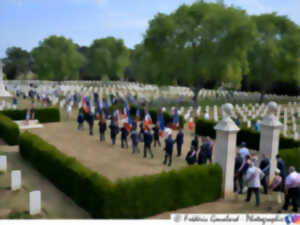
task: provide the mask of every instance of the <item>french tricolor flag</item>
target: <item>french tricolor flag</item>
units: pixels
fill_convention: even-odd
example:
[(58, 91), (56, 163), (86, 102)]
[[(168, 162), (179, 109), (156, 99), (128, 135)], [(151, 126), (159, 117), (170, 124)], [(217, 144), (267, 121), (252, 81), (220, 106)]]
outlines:
[(177, 130), (177, 129), (179, 126), (179, 117), (177, 109), (175, 109), (174, 112), (173, 126), (173, 130)]

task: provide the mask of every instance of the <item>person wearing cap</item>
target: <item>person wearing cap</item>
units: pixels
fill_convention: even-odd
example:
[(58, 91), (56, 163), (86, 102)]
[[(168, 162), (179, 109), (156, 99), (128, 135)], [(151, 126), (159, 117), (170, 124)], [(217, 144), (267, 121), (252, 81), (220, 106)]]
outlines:
[(275, 175), (270, 185), (269, 186), (269, 191), (272, 192), (276, 192), (277, 194), (277, 201), (280, 205), (282, 203), (282, 199), (281, 196), (283, 188), (283, 180), (281, 176), (280, 175), (280, 170), (277, 168), (276, 167), (275, 174)]
[(290, 204), (290, 202), (292, 202), (293, 210), (293, 212), (297, 213), (299, 205), (298, 206), (299, 191), (298, 182), (300, 182), (299, 179), (299, 175), (296, 171), (294, 167), (290, 167), (289, 170), (289, 174), (286, 179), (285, 182), (285, 202), (283, 208), (283, 210), (287, 211)]
[(261, 183), (264, 189), (264, 194), (268, 194), (268, 186), (267, 182), (269, 174), (270, 166), (270, 162), (268, 158), (267, 158), (265, 154), (262, 154), (262, 160), (261, 160), (259, 168), (260, 168), (265, 175), (261, 181)]
[(249, 152), (248, 148), (246, 146), (246, 142), (242, 142), (241, 147), (239, 151), (240, 154), (243, 159), (245, 159), (247, 155), (250, 155)]
[(259, 206), (260, 204), (260, 196), (259, 189), (261, 185), (261, 182), (260, 182), (264, 175), (264, 174), (260, 169), (255, 166), (253, 162), (250, 162), (250, 167), (247, 171), (246, 176), (246, 183), (248, 184), (247, 197), (245, 201), (248, 202), (251, 200), (251, 196), (252, 192), (254, 192), (256, 196), (256, 206)]
[(150, 154), (152, 159), (154, 156), (151, 149), (151, 146), (153, 139), (152, 135), (149, 129), (150, 128), (146, 128), (145, 130), (144, 137), (144, 158), (148, 157), (147, 156), (147, 152), (148, 150)]
[(182, 150), (182, 146), (184, 142), (184, 135), (182, 131), (182, 128), (179, 128), (179, 131), (176, 137), (177, 151), (177, 157), (180, 157), (181, 155)]
[(169, 158), (168, 166), (171, 166), (172, 162), (172, 157), (173, 149), (174, 141), (172, 140), (172, 136), (170, 133), (165, 141), (165, 158), (163, 162), (164, 165), (166, 165)]

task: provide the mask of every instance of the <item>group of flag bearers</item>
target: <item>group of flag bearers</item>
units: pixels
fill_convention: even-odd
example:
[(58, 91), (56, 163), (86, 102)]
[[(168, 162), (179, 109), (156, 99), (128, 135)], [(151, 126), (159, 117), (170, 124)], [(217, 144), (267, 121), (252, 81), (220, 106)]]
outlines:
[[(128, 137), (130, 137), (132, 145), (132, 154), (138, 153), (140, 152), (139, 143), (144, 142), (143, 151), (145, 159), (149, 153), (151, 158), (155, 157), (152, 150), (152, 145), (156, 148), (157, 146), (161, 148), (160, 137), (164, 138), (165, 142), (164, 150), (165, 154), (163, 164), (168, 164), (168, 167), (172, 165), (173, 147), (175, 143), (177, 147), (177, 156), (181, 157), (182, 146), (184, 142), (184, 135), (179, 125), (179, 116), (176, 109), (173, 110), (172, 117), (173, 117), (172, 122), (165, 126), (164, 118), (162, 110), (159, 111), (157, 117), (157, 121), (154, 125), (149, 111), (145, 108), (145, 114), (144, 118), (141, 118), (141, 111), (139, 106), (137, 110), (135, 119), (131, 119), (130, 114), (128, 101), (123, 101), (123, 111), (122, 115), (117, 108), (110, 116), (108, 113), (108, 109), (109, 105), (106, 100), (103, 105), (102, 101), (98, 101), (97, 110), (93, 110), (88, 98), (82, 97), (82, 103), (83, 111), (80, 111), (77, 119), (78, 123), (78, 129), (82, 129), (84, 120), (88, 121), (90, 134), (93, 135), (94, 118), (99, 118), (99, 124), (100, 142), (105, 141), (105, 134), (108, 128), (110, 129), (110, 137), (113, 145), (116, 145), (116, 139), (119, 133), (121, 137), (121, 148), (128, 148)], [(172, 136), (172, 130), (179, 130), (174, 140)], [(119, 127), (122, 117), (123, 126)], [(106, 120), (110, 120), (109, 127), (107, 124)]]

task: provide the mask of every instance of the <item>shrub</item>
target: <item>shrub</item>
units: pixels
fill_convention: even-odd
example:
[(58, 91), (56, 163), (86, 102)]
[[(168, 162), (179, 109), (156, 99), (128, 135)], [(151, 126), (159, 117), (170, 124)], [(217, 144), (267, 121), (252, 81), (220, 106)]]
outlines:
[(286, 165), (286, 170), (287, 168), (287, 171), (290, 166), (294, 166), (298, 172), (299, 170), (300, 172), (300, 148), (296, 148), (292, 149), (283, 149), (279, 151), (279, 153), (284, 161), (285, 161)]
[(159, 174), (128, 178), (119, 181), (115, 183), (111, 183), (107, 178), (96, 173), (83, 166), (75, 159), (67, 156), (40, 138), (28, 132), (24, 132), (20, 138), (20, 153), (24, 158), (28, 160), (44, 175), (48, 178), (60, 189), (69, 196), (80, 206), (90, 212), (93, 217), (98, 218), (142, 218), (150, 216), (166, 211), (189, 206), (215, 200), (221, 196), (222, 188), (222, 170), (218, 165), (192, 166)]
[[(260, 133), (252, 129), (242, 127), (238, 133), (237, 136), (237, 144), (240, 145), (243, 141), (247, 143), (247, 147), (251, 149), (258, 150), (259, 150), (260, 134)], [(217, 122), (209, 120), (199, 119), (197, 120), (196, 121), (196, 126), (195, 131), (198, 135), (203, 136), (209, 136), (213, 138), (217, 137), (216, 136), (216, 132), (214, 128)], [(293, 148), (300, 147), (300, 142), (296, 141), (291, 138), (287, 138), (282, 136), (280, 136), (279, 149)]]
[[(54, 107), (49, 107), (51, 108), (45, 108), (35, 109), (35, 118), (40, 121), (39, 122), (43, 123), (54, 122), (59, 122), (60, 120), (60, 114), (59, 109)], [(5, 110), (0, 112), (0, 113), (5, 115), (11, 119), (14, 120), (25, 120), (26, 118), (26, 116), (27, 110), (22, 110), (18, 109), (20, 110)]]
[(0, 113), (0, 136), (7, 144), (12, 145), (17, 145), (18, 143), (20, 133), (18, 125), (11, 120), (11, 119), (4, 115), (1, 115)]

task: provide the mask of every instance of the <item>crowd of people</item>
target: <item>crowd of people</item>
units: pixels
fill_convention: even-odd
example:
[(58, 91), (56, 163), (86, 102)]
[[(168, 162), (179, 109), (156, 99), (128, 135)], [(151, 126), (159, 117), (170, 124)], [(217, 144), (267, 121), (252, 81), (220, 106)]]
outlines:
[[(112, 115), (108, 117), (109, 124), (107, 124), (107, 120), (104, 114), (100, 114), (99, 117), (98, 127), (99, 125), (100, 142), (106, 141), (106, 133), (109, 129), (110, 137), (112, 145), (115, 145), (117, 137), (120, 132), (121, 148), (129, 149), (129, 142), (131, 139), (132, 154), (139, 153), (141, 144), (143, 144), (143, 157), (146, 158), (149, 154), (151, 158), (154, 158), (153, 148), (161, 148), (163, 144), (164, 155), (163, 164), (170, 166), (172, 165), (173, 151), (176, 147), (177, 152), (176, 157), (182, 157), (182, 147), (184, 143), (184, 132), (180, 127), (176, 127), (178, 131), (176, 135), (172, 135), (173, 124), (167, 125), (164, 134), (162, 135), (159, 122), (156, 123), (151, 126), (145, 124), (143, 121), (140, 122), (133, 120), (131, 126), (125, 123), (119, 128), (119, 121)], [(187, 164), (191, 165), (196, 163), (200, 164), (204, 164), (208, 162), (212, 162), (213, 143), (209, 137), (202, 138), (202, 145), (199, 147), (199, 138), (196, 134), (190, 145), (190, 149), (185, 158)], [(87, 114), (80, 110), (77, 118), (78, 126), (78, 130), (82, 130), (83, 128), (84, 121), (87, 121), (89, 126), (89, 134), (94, 136), (94, 126), (95, 116)], [(164, 143), (161, 143), (161, 139), (164, 139)], [(199, 153), (196, 152), (200, 149)]]
[[(235, 165), (234, 169), (235, 173), (234, 180), (234, 191), (242, 194), (247, 187), (247, 192), (245, 202), (250, 202), (252, 193), (255, 193), (256, 201), (256, 206), (260, 206), (260, 189), (262, 189), (262, 193), (269, 196), (268, 197), (271, 201), (272, 197), (272, 193), (276, 192), (276, 200), (278, 204), (282, 204), (282, 197), (284, 194), (284, 203), (282, 207), (279, 211), (280, 212), (288, 210), (289, 205), (292, 204), (292, 208), (293, 212), (297, 212), (299, 207), (300, 193), (300, 173), (297, 173), (294, 167), (290, 167), (288, 170), (290, 174), (286, 175), (286, 168), (284, 160), (278, 155), (276, 156), (277, 164), (274, 175), (270, 176), (270, 159), (264, 154), (261, 155), (261, 159), (259, 160), (256, 154), (250, 154), (245, 142), (243, 142), (237, 155), (235, 161)], [(269, 180), (271, 176), (273, 179)]]

